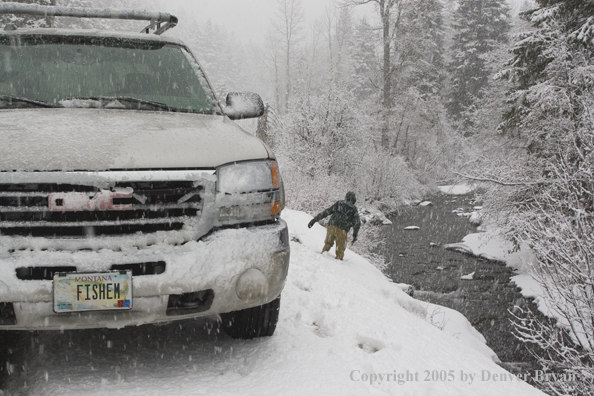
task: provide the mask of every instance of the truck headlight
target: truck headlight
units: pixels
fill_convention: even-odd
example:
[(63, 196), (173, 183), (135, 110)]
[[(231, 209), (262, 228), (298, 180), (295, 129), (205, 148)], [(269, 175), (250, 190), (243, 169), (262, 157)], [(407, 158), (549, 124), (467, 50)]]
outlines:
[(262, 221), (278, 218), (284, 205), (284, 193), (277, 161), (250, 161), (231, 164), (222, 166), (217, 169), (217, 193), (218, 221), (220, 225)]

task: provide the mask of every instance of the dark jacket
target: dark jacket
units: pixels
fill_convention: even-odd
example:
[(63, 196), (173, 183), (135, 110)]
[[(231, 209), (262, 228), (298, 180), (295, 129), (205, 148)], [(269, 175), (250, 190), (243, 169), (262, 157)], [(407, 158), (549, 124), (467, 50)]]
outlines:
[(357, 207), (355, 205), (356, 200), (354, 192), (348, 192), (345, 200), (338, 201), (333, 205), (322, 212), (315, 216), (311, 223), (314, 223), (330, 215), (332, 215), (329, 221), (328, 225), (339, 227), (347, 232), (353, 227), (353, 238), (356, 239), (361, 225)]

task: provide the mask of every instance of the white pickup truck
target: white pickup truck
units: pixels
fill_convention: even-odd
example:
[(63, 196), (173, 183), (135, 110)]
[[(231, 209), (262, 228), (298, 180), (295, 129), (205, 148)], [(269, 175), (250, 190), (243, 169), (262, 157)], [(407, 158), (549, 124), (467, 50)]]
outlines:
[(283, 184), (274, 155), (263, 142), (241, 129), (233, 120), (261, 116), (263, 103), (256, 93), (230, 93), (222, 107), (195, 58), (181, 41), (159, 35), (178, 22), (171, 14), (97, 9), (49, 7), (0, 2), (0, 14), (18, 14), (147, 20), (151, 24), (140, 33), (44, 28), (20, 28), (8, 23), (0, 32), (0, 330), (43, 330), (122, 327), (220, 314), (223, 328), (233, 337), (248, 338), (273, 335), (278, 319), (281, 293), (287, 276), (289, 260), (288, 229), (280, 214), (284, 206)]

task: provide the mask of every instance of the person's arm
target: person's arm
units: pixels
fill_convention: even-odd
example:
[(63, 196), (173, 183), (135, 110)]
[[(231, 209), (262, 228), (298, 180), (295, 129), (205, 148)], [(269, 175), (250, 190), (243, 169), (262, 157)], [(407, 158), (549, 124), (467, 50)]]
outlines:
[(357, 239), (358, 233), (361, 226), (361, 223), (360, 218), (358, 213), (356, 213), (355, 216), (355, 224), (353, 227), (353, 239), (352, 243), (354, 243)]
[(337, 203), (335, 203), (335, 204), (328, 208), (323, 211), (317, 215), (309, 222), (308, 227), (310, 228), (317, 222), (334, 213), (335, 212)]

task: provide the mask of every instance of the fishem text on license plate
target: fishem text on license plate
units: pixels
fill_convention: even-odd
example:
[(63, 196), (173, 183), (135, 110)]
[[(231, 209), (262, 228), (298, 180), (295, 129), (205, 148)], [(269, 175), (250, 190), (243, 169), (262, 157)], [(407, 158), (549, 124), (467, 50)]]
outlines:
[(132, 305), (132, 276), (131, 271), (113, 271), (115, 272), (91, 273), (56, 273), (53, 278), (54, 296), (54, 311), (57, 313), (102, 310), (112, 310), (131, 309)]

